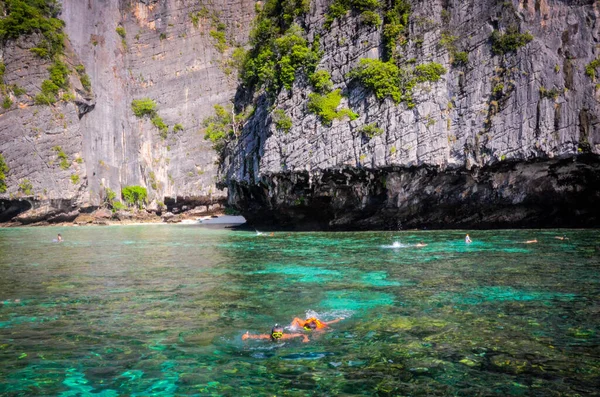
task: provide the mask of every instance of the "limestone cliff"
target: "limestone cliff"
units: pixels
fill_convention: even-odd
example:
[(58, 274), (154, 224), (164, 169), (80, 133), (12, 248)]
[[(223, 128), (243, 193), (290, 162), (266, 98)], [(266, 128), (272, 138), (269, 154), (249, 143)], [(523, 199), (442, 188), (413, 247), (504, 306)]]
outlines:
[[(234, 48), (245, 43), (254, 13), (254, 2), (249, 0), (202, 2), (193, 0), (63, 0), (57, 17), (64, 21), (65, 49), (58, 57), (69, 67), (69, 83), (61, 93), (63, 99), (49, 105), (36, 103), (36, 96), (41, 93), (52, 61), (31, 51), (45, 39), (37, 32), (3, 39), (0, 55), (4, 67), (3, 87), (17, 86), (25, 90), (17, 95), (6, 89), (2, 96), (12, 98), (12, 105), (0, 109), (0, 149), (9, 170), (6, 174), (6, 192), (0, 194), (0, 221), (4, 221), (32, 205), (42, 213), (32, 220), (53, 219), (53, 214), (62, 214), (57, 220), (72, 219), (82, 211), (95, 208), (105, 202), (108, 188), (119, 197), (123, 186), (138, 185), (148, 188), (149, 209), (178, 198), (208, 204), (224, 199), (226, 192), (216, 188), (216, 154), (203, 138), (201, 121), (212, 113), (212, 105), (230, 102), (236, 90), (235, 77), (227, 63)], [(159, 129), (148, 117), (136, 118), (132, 111), (132, 100), (146, 98), (156, 103), (156, 113), (163, 123)], [(87, 76), (88, 90), (81, 86), (80, 76)]]
[[(346, 95), (338, 109), (345, 105), (359, 116), (355, 119), (342, 118), (326, 123), (310, 110), (311, 79), (299, 71), (290, 89), (282, 88), (273, 100), (259, 91), (257, 108), (238, 141), (230, 146), (224, 169), (230, 204), (238, 208), (254, 223), (293, 228), (329, 228), (352, 229), (418, 227), (567, 226), (572, 225), (599, 226), (600, 216), (598, 205), (600, 181), (600, 90), (596, 79), (600, 39), (600, 6), (593, 0), (570, 1), (548, 0), (533, 1), (457, 0), (410, 1), (410, 15), (403, 34), (394, 45), (397, 66), (413, 70), (421, 64), (436, 62), (447, 71), (436, 81), (419, 81), (413, 86), (410, 100), (395, 101), (388, 95), (378, 99), (373, 89), (352, 76), (362, 58), (383, 59), (386, 55), (385, 22), (366, 24), (361, 1), (335, 1), (346, 8), (341, 16), (332, 19), (331, 1), (319, 0), (310, 3), (310, 9), (296, 18), (309, 42), (319, 41), (322, 56), (316, 68), (330, 73), (333, 86)], [(277, 128), (278, 110), (291, 119), (291, 128)], [(385, 6), (374, 6), (374, 12), (385, 16)]]

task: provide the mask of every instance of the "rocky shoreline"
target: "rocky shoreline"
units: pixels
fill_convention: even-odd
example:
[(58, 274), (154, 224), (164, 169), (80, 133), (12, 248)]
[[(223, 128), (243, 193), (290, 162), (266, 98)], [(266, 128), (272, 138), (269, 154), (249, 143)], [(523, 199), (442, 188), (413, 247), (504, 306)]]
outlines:
[[(164, 211), (155, 211), (143, 209), (131, 209), (114, 211), (106, 207), (94, 208), (86, 207), (65, 209), (64, 206), (54, 204), (50, 201), (38, 203), (36, 207), (22, 212), (0, 223), (0, 227), (41, 226), (52, 226), (121, 225), (146, 223), (147, 224), (155, 224), (159, 223), (170, 224), (192, 221), (201, 221), (225, 215), (225, 208), (221, 203), (191, 207), (184, 205), (180, 207), (172, 207)], [(11, 208), (16, 205), (5, 201), (0, 203), (0, 215), (11, 214)], [(22, 199), (21, 203), (26, 200)]]

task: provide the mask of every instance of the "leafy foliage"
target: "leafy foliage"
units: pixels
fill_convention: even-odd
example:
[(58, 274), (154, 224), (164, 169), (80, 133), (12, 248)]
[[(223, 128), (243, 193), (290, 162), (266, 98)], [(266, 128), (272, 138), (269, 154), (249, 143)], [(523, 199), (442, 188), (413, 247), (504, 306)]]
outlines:
[(123, 39), (127, 38), (126, 37), (126, 31), (124, 27), (120, 26), (118, 26), (115, 30), (118, 35)]
[(167, 137), (168, 129), (168, 125), (165, 124), (161, 117), (157, 114), (155, 114), (151, 119), (152, 124), (159, 129), (159, 133), (162, 139), (166, 139)]
[(292, 119), (287, 115), (283, 109), (275, 109), (273, 112), (273, 118), (276, 128), (281, 131), (288, 133), (292, 126)]
[(62, 30), (64, 26), (64, 22), (57, 18), (60, 11), (60, 5), (58, 1), (54, 0), (4, 0), (4, 8), (6, 13), (6, 17), (0, 19), (0, 39), (15, 39), (22, 35), (25, 35), (37, 32), (41, 33), (44, 37), (38, 48), (40, 55), (51, 57), (62, 52), (64, 48), (64, 34)]
[[(335, 0), (330, 6), (325, 16), (324, 29), (329, 29), (334, 20), (344, 15), (352, 9), (362, 12), (363, 17), (365, 16), (365, 12), (370, 12), (379, 18), (378, 14), (371, 12), (381, 7), (379, 0)], [(372, 16), (367, 16), (367, 18), (374, 18)], [(363, 20), (364, 23), (369, 24)]]
[(142, 98), (144, 99), (133, 100), (131, 105), (135, 116), (139, 118), (146, 116), (153, 117), (156, 113), (156, 103), (152, 99), (148, 98)]
[(133, 186), (127, 186), (123, 187), (121, 193), (122, 193), (122, 197), (127, 204), (131, 205), (136, 205), (141, 208), (144, 204), (146, 200), (147, 196), (147, 189), (141, 186), (131, 185)]
[(587, 76), (594, 80), (596, 77), (596, 71), (600, 66), (600, 56), (589, 63), (585, 68), (585, 72)]
[(384, 59), (387, 60), (395, 59), (397, 55), (397, 45), (404, 40), (403, 36), (409, 19), (411, 9), (410, 4), (407, 0), (390, 0), (391, 7), (384, 13), (383, 39), (385, 54)]
[(5, 180), (6, 182), (6, 175), (9, 171), (9, 168), (2, 153), (0, 153), (0, 193), (2, 193), (6, 192), (7, 186)]
[(361, 15), (361, 20), (363, 24), (370, 26), (378, 26), (382, 23), (381, 18), (378, 13), (371, 11), (363, 11)]
[(105, 200), (106, 204), (111, 208), (113, 212), (127, 208), (119, 200), (115, 200), (117, 195), (116, 194), (112, 189), (106, 187), (105, 191), (106, 195)]
[(374, 123), (370, 124), (368, 124), (363, 126), (360, 130), (361, 133), (370, 139), (383, 134), (384, 130), (380, 128)]
[(2, 101), (2, 106), (4, 109), (8, 109), (12, 106), (13, 102), (11, 99), (7, 94), (4, 98), (3, 103)]
[(341, 119), (346, 116), (353, 120), (359, 116), (347, 108), (338, 109), (342, 97), (340, 88), (324, 95), (313, 93), (309, 94), (309, 100), (307, 106), (309, 111), (318, 115), (324, 124), (329, 125), (335, 119)]
[(19, 191), (28, 196), (32, 196), (34, 194), (33, 190), (33, 186), (31, 182), (27, 179), (23, 179), (19, 185), (18, 184), (19, 190)]
[(179, 123), (176, 123), (173, 127), (173, 131), (176, 132), (183, 131), (184, 129), (183, 125)]
[(459, 52), (456, 52), (452, 53), (452, 65), (455, 66), (459, 66), (468, 64), (468, 53), (463, 51)]
[(59, 164), (61, 168), (61, 169), (65, 170), (69, 168), (70, 164), (68, 160), (68, 156), (66, 154), (63, 150), (61, 146), (54, 146), (52, 149), (57, 153), (57, 157), (61, 160)]
[(327, 93), (333, 89), (333, 82), (332, 84), (330, 73), (324, 70), (319, 70), (315, 72), (310, 76), (310, 82), (316, 92), (321, 93)]
[(502, 33), (496, 30), (493, 32), (491, 37), (492, 43), (492, 51), (497, 55), (502, 55), (510, 52), (514, 52), (528, 43), (533, 40), (533, 36), (529, 32), (525, 33), (518, 33), (517, 29), (513, 27), (508, 29), (506, 33)]
[(76, 185), (80, 180), (80, 178), (78, 174), (72, 174), (70, 177), (72, 184)]
[(276, 94), (282, 87), (291, 88), (297, 73), (302, 71), (309, 75), (313, 72), (320, 57), (317, 38), (310, 46), (306, 39), (304, 30), (293, 22), (296, 17), (306, 12), (309, 2), (297, 0), (267, 0), (259, 14), (250, 35), (250, 42), (252, 46), (246, 57), (240, 74), (244, 84), (251, 88), (264, 87), (269, 93)]
[(415, 73), (417, 82), (426, 82), (424, 81), (436, 82), (440, 80), (441, 76), (445, 74), (447, 71), (441, 64), (433, 62), (429, 63), (423, 64), (415, 66)]
[(392, 62), (384, 62), (380, 60), (363, 58), (359, 62), (358, 66), (348, 73), (348, 77), (356, 79), (367, 88), (371, 90), (380, 101), (389, 96), (396, 104), (405, 100), (410, 108), (414, 106), (412, 102), (412, 90), (416, 83), (428, 81), (438, 81), (441, 77), (441, 75), (446, 73), (446, 69), (442, 65), (435, 63), (430, 63), (418, 65), (413, 70), (403, 69), (398, 67)]
[(211, 30), (209, 34), (214, 40), (214, 45), (218, 52), (223, 53), (224, 53), (227, 48), (227, 42), (226, 35), (224, 31), (215, 30)]
[(389, 96), (397, 103), (401, 102), (402, 94), (400, 88), (400, 74), (399, 69), (394, 63), (388, 62), (384, 62), (380, 60), (363, 58), (359, 61), (359, 65), (348, 74), (348, 77), (357, 79), (366, 87), (373, 91), (373, 92), (380, 101)]
[(234, 115), (231, 107), (227, 108), (220, 105), (214, 105), (215, 115), (207, 118), (202, 122), (205, 129), (204, 139), (208, 140), (213, 144), (213, 148), (218, 152), (222, 151), (229, 140), (235, 136), (236, 127), (238, 123), (243, 120), (243, 117)]

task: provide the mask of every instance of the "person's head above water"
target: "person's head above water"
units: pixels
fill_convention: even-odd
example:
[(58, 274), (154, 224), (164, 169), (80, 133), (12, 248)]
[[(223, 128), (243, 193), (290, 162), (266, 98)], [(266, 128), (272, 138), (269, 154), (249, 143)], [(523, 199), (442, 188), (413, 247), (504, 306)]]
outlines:
[(270, 335), (271, 339), (274, 340), (281, 339), (283, 336), (283, 327), (277, 324), (275, 324), (275, 325), (272, 329)]
[(317, 329), (319, 327), (318, 320), (317, 320), (313, 318), (309, 319), (304, 323), (303, 328), (308, 331)]

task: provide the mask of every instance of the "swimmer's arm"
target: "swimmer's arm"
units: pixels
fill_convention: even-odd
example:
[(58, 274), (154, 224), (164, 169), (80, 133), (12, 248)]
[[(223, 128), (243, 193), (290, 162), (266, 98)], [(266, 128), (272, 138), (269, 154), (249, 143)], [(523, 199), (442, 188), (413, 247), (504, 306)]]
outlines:
[(252, 334), (249, 334), (249, 332), (247, 332), (243, 335), (242, 336), (242, 340), (253, 339), (270, 339), (270, 335), (264, 334), (260, 334), (256, 335)]
[(339, 318), (334, 320), (333, 320), (325, 322), (326, 321), (322, 321), (323, 323), (327, 325), (336, 323), (340, 321), (344, 320), (344, 318)]
[(304, 320), (301, 319), (296, 317), (297, 318), (294, 318), (290, 326), (293, 327), (297, 327), (302, 328), (304, 325)]
[(303, 343), (309, 342), (309, 339), (307, 335), (298, 333), (294, 333), (292, 334), (284, 334), (282, 337), (282, 339), (290, 339), (298, 337), (302, 337), (303, 339)]

